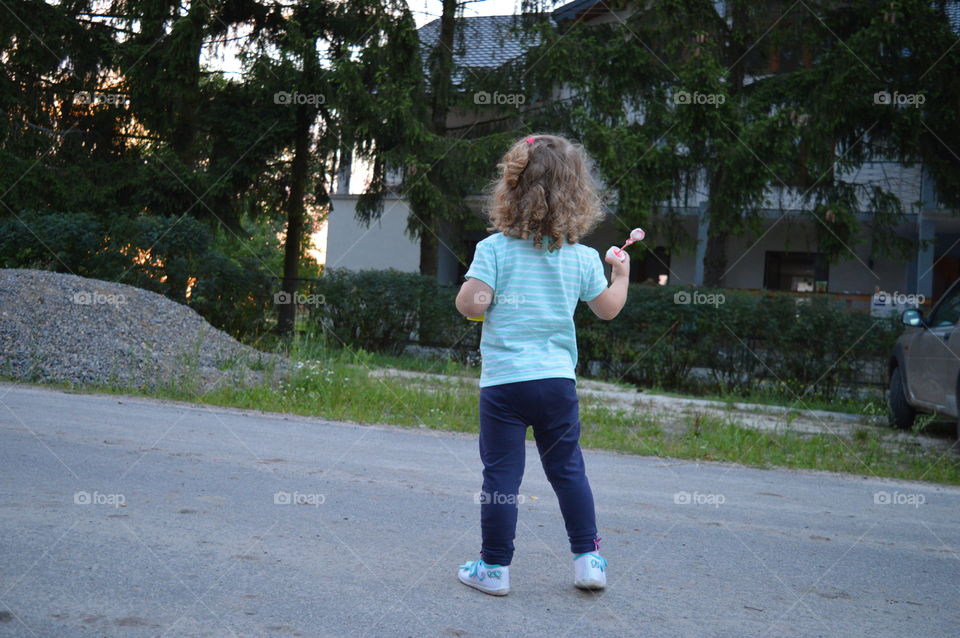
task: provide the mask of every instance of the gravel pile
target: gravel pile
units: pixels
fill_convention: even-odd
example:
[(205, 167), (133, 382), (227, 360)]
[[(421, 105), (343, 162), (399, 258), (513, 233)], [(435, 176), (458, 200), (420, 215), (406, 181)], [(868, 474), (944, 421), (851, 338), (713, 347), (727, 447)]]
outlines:
[(0, 376), (25, 381), (146, 388), (194, 383), (196, 391), (205, 391), (216, 384), (255, 381), (286, 360), (274, 355), (266, 354), (244, 345), (211, 326), (192, 309), (153, 292), (122, 284), (45, 271), (21, 269), (0, 269)]

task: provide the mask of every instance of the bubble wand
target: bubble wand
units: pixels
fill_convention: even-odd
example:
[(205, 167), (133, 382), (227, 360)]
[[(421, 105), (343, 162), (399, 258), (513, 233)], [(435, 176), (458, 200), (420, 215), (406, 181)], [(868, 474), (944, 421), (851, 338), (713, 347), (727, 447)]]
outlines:
[(636, 242), (642, 241), (645, 237), (645, 231), (640, 228), (634, 228), (631, 232), (629, 237), (622, 247), (611, 246), (606, 253), (606, 257), (611, 257), (612, 256), (622, 262), (626, 259), (625, 248)]

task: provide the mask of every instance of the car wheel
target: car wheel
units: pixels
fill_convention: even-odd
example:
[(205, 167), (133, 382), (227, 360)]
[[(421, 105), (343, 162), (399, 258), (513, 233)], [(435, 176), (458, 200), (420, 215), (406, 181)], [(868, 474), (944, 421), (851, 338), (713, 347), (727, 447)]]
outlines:
[(888, 401), (891, 424), (898, 428), (906, 429), (912, 427), (915, 419), (916, 413), (915, 409), (907, 402), (903, 376), (900, 368), (896, 367), (891, 374), (890, 378), (889, 397)]

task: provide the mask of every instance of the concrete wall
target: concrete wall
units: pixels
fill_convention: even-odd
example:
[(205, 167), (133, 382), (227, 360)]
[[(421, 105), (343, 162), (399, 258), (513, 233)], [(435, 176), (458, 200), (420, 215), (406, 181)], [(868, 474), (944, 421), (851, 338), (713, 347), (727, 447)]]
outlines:
[(357, 195), (333, 195), (331, 199), (332, 209), (328, 219), (326, 258), (326, 268), (344, 268), (356, 270), (392, 268), (408, 272), (419, 272), (419, 242), (412, 241), (405, 232), (409, 210), (405, 201), (394, 196), (385, 198), (383, 216), (368, 227), (357, 221), (355, 215)]
[[(766, 251), (816, 252), (814, 222), (786, 217), (777, 222), (775, 218), (765, 225), (766, 234), (758, 238), (738, 238), (730, 240), (727, 251), (729, 271), (724, 282), (726, 287), (734, 288), (759, 289), (763, 288)], [(832, 293), (859, 294), (873, 294), (875, 287), (891, 292), (906, 292), (906, 262), (876, 259), (871, 270), (868, 256), (869, 248), (866, 244), (855, 247), (851, 246), (852, 251), (845, 252), (840, 262), (829, 266), (828, 291)], [(675, 261), (690, 261), (689, 269), (693, 267), (693, 255), (680, 255)], [(681, 268), (679, 262), (675, 270)]]

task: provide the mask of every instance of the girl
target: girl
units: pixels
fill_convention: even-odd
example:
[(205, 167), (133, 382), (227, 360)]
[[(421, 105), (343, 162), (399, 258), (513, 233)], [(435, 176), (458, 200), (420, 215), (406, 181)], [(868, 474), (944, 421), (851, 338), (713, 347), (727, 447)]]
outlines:
[(524, 469), (526, 427), (532, 425), (542, 466), (557, 496), (574, 558), (574, 584), (581, 589), (603, 589), (606, 585), (606, 560), (600, 556), (593, 499), (579, 445), (578, 399), (575, 388), (577, 352), (573, 315), (578, 299), (586, 302), (599, 318), (608, 320), (617, 316), (626, 301), (630, 259), (607, 258), (612, 267), (611, 283), (608, 288), (598, 251), (577, 242), (599, 222), (603, 215), (589, 160), (583, 148), (557, 135), (535, 135), (516, 142), (503, 157), (490, 202), (489, 220), (495, 233), (477, 244), (474, 258), (455, 303), (458, 311), (470, 318), (484, 315), (481, 343), (482, 369), (480, 384), (480, 456), (484, 465), (481, 498), (481, 559), (459, 566), (459, 581), (491, 595), (507, 595), (517, 520), (517, 497)]

